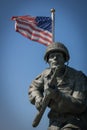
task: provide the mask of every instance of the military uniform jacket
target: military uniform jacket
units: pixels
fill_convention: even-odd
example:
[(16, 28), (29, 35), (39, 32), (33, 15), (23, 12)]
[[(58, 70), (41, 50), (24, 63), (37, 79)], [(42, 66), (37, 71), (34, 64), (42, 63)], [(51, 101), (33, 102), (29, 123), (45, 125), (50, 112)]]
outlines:
[[(78, 71), (72, 68), (67, 66), (66, 75), (65, 73), (64, 77), (56, 77), (56, 81), (55, 84), (59, 91), (59, 93), (56, 97), (56, 98), (50, 108), (52, 108), (51, 109), (48, 116), (50, 118), (57, 117), (55, 116), (63, 114), (70, 115), (78, 115), (78, 116), (82, 115), (85, 111), (87, 107), (87, 77), (80, 71)], [(51, 76), (51, 69), (49, 68), (45, 70), (44, 70), (40, 75), (36, 77), (36, 79), (32, 81), (31, 85), (29, 87), (29, 99), (32, 104), (35, 104), (35, 99), (38, 95), (38, 97), (43, 97), (44, 95), (44, 90), (46, 87), (49, 80), (50, 82)]]

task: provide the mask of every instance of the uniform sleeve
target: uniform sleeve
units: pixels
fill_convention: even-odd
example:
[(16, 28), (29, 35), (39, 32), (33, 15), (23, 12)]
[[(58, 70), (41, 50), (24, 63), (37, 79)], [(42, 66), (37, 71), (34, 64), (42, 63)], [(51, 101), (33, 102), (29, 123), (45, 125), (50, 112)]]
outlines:
[(40, 75), (36, 77), (36, 79), (32, 81), (31, 85), (29, 87), (28, 93), (29, 99), (32, 104), (35, 104), (35, 99), (39, 97), (43, 97), (43, 91), (44, 85), (43, 78), (43, 74), (40, 74)]
[(75, 84), (75, 85), (72, 95), (67, 94), (69, 93), (58, 92), (59, 97), (57, 101), (58, 103), (57, 110), (61, 112), (59, 113), (67, 113), (78, 114), (84, 112), (87, 106), (87, 79), (85, 75), (81, 72), (79, 75), (77, 75), (78, 78), (76, 79)]

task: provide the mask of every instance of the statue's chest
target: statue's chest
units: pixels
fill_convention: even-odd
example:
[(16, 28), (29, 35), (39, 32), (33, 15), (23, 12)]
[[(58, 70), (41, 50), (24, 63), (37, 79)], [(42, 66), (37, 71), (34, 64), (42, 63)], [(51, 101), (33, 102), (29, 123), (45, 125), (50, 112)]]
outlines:
[(54, 86), (62, 92), (65, 93), (71, 94), (73, 92), (74, 88), (74, 80), (72, 79), (70, 79), (66, 77), (62, 78), (64, 77), (55, 77), (54, 81), (50, 84), (51, 80), (51, 78), (45, 78), (44, 80), (45, 84), (44, 82), (45, 85), (44, 86), (46, 90), (46, 87), (50, 87), (48, 85), (49, 83), (52, 87), (52, 84)]
[(73, 91), (74, 87), (74, 81), (70, 79), (66, 79), (65, 77), (65, 79), (57, 78), (57, 86), (59, 90), (65, 93), (71, 93)]

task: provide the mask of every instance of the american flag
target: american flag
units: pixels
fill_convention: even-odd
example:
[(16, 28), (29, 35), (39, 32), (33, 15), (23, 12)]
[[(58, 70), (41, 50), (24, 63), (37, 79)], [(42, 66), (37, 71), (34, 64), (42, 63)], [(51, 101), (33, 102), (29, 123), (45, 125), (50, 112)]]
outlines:
[(17, 21), (15, 23), (15, 30), (24, 36), (31, 40), (36, 41), (47, 46), (52, 43), (52, 21), (50, 17), (46, 17), (42, 16), (33, 17), (28, 15), (24, 16), (14, 16), (10, 19)]

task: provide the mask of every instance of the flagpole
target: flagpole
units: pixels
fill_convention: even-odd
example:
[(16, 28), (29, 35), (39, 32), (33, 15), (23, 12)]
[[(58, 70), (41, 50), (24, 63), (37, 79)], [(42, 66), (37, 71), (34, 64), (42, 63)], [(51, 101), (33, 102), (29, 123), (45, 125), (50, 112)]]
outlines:
[(52, 24), (52, 42), (55, 42), (55, 9), (53, 8), (52, 7), (51, 12)]

